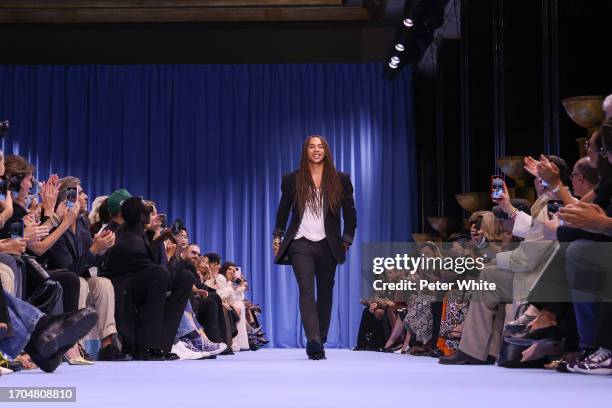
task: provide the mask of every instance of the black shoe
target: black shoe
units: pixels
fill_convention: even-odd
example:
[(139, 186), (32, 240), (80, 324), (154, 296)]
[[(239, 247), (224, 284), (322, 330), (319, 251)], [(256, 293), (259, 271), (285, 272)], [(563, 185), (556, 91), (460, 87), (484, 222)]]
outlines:
[(135, 360), (144, 361), (166, 361), (165, 354), (161, 349), (142, 348), (136, 351), (134, 358)]
[(309, 354), (308, 353), (308, 358), (311, 360), (325, 360), (326, 358), (326, 356), (324, 350), (322, 350), (322, 351)]
[(93, 309), (85, 308), (74, 312), (55, 316), (51, 316), (44, 322), (42, 327), (36, 329), (33, 334), (33, 338), (30, 340), (38, 353), (43, 359), (52, 356), (59, 350), (66, 347), (70, 348), (80, 339), (86, 335), (96, 325), (98, 318), (97, 314)]
[(494, 363), (489, 359), (485, 361), (474, 358), (465, 353), (458, 349), (457, 352), (451, 356), (445, 357), (441, 357), (438, 362), (445, 365), (487, 365)]
[(99, 350), (98, 361), (129, 361), (133, 360), (132, 356), (119, 350), (115, 345), (111, 344)]
[(170, 361), (179, 360), (180, 358), (177, 354), (170, 352), (168, 352), (162, 351), (162, 356), (163, 354), (164, 361)]
[(232, 355), (236, 354), (232, 351), (231, 347), (227, 347), (229, 348), (225, 348), (227, 349), (218, 355), (220, 355), (224, 356), (228, 355)]
[(306, 352), (309, 358), (309, 359), (316, 360), (326, 359), (324, 349), (322, 344), (318, 342), (314, 341), (308, 341), (307, 344), (306, 348)]
[(527, 328), (511, 337), (513, 339), (539, 340), (544, 339), (552, 339), (559, 340), (563, 338), (563, 334), (557, 325), (551, 326), (533, 330), (530, 330)]
[(64, 354), (73, 347), (71, 346), (65, 346), (67, 347), (60, 348), (57, 352), (50, 356), (45, 358), (36, 352), (28, 353), (33, 362), (43, 371), (47, 373), (51, 373), (55, 371), (60, 364), (62, 363)]

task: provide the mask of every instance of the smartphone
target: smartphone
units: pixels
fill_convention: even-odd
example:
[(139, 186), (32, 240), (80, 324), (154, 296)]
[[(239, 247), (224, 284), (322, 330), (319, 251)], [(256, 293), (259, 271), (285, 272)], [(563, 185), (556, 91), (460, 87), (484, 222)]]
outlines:
[(9, 181), (5, 179), (0, 179), (0, 201), (2, 201), (6, 200), (7, 194), (8, 193)]
[(67, 188), (66, 203), (66, 208), (71, 210), (74, 206), (76, 202), (77, 198), (77, 187), (69, 187)]
[(564, 208), (564, 202), (560, 200), (549, 200), (547, 204), (547, 208), (549, 213), (554, 214), (558, 212), (560, 208)]
[(161, 228), (166, 228), (166, 214), (160, 213), (158, 213), (158, 218), (161, 225)]
[(502, 176), (496, 175), (492, 175), (491, 178), (491, 198), (494, 200), (499, 200), (502, 198), (503, 188), (503, 180)]
[(22, 239), (24, 236), (24, 225), (23, 220), (16, 220), (11, 223), (10, 228), (10, 235), (11, 239)]
[(241, 279), (242, 277), (241, 268), (237, 266), (236, 267), (235, 275), (236, 279)]

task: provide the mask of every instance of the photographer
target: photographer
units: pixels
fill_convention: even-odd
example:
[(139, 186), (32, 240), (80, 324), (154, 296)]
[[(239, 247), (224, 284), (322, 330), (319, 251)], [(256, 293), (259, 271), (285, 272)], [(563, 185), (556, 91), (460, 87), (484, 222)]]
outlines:
[[(67, 177), (58, 181), (59, 185), (58, 202), (66, 203), (69, 189), (75, 192), (76, 198), (73, 204), (78, 206), (80, 215), (58, 240), (48, 252), (48, 267), (56, 269), (65, 268), (80, 277), (81, 285), (80, 308), (91, 304), (99, 315), (97, 333), (101, 341), (101, 347), (98, 359), (102, 361), (125, 361), (132, 358), (121, 352), (113, 342), (113, 338), (117, 335), (115, 320), (115, 306), (114, 289), (109, 279), (97, 276), (97, 269), (101, 268), (105, 252), (114, 244), (115, 239), (114, 232), (104, 231), (92, 238), (85, 218), (88, 196), (83, 190), (79, 179), (72, 177)], [(93, 270), (96, 274), (92, 276)]]

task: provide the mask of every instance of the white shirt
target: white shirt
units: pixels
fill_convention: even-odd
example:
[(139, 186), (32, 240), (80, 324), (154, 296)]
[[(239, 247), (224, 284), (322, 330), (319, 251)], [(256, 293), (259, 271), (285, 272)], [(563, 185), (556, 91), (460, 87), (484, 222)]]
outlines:
[[(298, 231), (294, 239), (298, 239), (303, 237), (314, 242), (320, 241), (326, 238), (324, 223), (323, 209), (322, 206), (317, 206), (316, 211), (313, 212), (309, 206), (306, 206)], [(317, 189), (317, 202), (320, 202), (319, 198), (321, 193), (321, 189)]]

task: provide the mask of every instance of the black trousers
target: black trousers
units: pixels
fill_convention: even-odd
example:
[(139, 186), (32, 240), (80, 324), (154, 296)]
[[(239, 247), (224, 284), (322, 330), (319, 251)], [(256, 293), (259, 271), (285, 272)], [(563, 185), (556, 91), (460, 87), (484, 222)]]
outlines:
[[(302, 238), (292, 241), (287, 251), (299, 286), (299, 301), (300, 311), (305, 332), (308, 340), (318, 342), (322, 344), (326, 342), (330, 323), (335, 275), (337, 264), (326, 239), (316, 242)], [(316, 288), (316, 300), (315, 297), (315, 286)]]
[(154, 266), (140, 271), (132, 275), (127, 289), (130, 294), (130, 299), (137, 310), (136, 323), (135, 321), (136, 348), (147, 348), (162, 349), (166, 351), (171, 350), (181, 319), (195, 281), (193, 275), (187, 270), (170, 271), (162, 266)]
[(66, 313), (78, 310), (78, 306), (80, 291), (80, 285), (79, 276), (70, 271), (50, 271), (49, 274), (52, 279), (55, 280), (61, 284), (63, 291), (63, 312)]
[(218, 294), (213, 292), (209, 292), (208, 297), (200, 299), (198, 302), (196, 316), (198, 321), (202, 326), (208, 338), (212, 341), (217, 343), (226, 342), (225, 330), (226, 331), (224, 318), (222, 308), (223, 310), (222, 302)]

